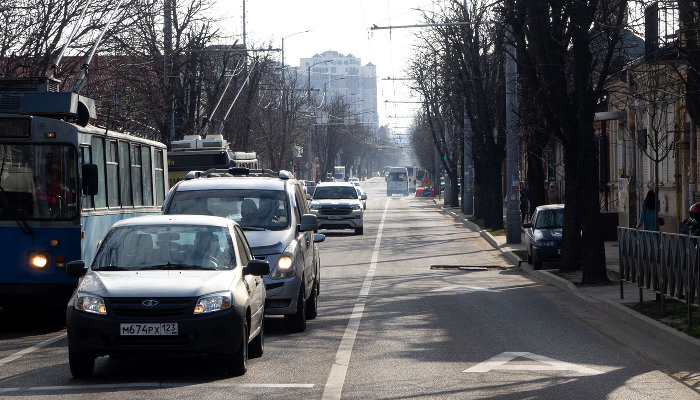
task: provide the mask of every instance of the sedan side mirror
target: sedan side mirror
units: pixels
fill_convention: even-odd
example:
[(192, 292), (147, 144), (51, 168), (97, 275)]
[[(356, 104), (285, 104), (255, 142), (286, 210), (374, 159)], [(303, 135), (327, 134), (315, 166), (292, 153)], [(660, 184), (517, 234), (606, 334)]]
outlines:
[(314, 233), (314, 243), (317, 243), (324, 242), (326, 238), (325, 234)]
[(362, 200), (367, 200), (367, 194), (362, 194), (360, 198)]
[(532, 228), (533, 224), (532, 226), (532, 223), (526, 223), (522, 224), (522, 227), (525, 228)]
[(66, 264), (66, 274), (71, 277), (79, 278), (85, 275), (87, 271), (87, 267), (85, 265), (84, 261), (80, 260), (72, 261)]
[(269, 275), (270, 271), (269, 261), (253, 259), (248, 262), (248, 263), (243, 269), (243, 275), (247, 275), (262, 276)]
[(306, 196), (306, 200), (310, 200), (308, 201), (312, 200), (312, 198), (311, 194), (308, 194), (307, 192)]
[(298, 229), (300, 232), (313, 231), (318, 228), (318, 220), (316, 216), (312, 214), (306, 214), (302, 215), (300, 224), (298, 225)]

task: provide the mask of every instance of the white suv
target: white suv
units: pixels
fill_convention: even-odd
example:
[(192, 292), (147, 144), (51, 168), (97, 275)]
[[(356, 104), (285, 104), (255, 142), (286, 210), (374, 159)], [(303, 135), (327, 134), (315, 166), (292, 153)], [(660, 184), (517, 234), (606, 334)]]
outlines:
[(354, 229), (356, 234), (363, 235), (363, 206), (362, 201), (367, 199), (366, 194), (359, 194), (354, 185), (349, 182), (325, 182), (317, 185), (314, 192), (309, 208), (311, 213), (318, 217), (318, 229)]

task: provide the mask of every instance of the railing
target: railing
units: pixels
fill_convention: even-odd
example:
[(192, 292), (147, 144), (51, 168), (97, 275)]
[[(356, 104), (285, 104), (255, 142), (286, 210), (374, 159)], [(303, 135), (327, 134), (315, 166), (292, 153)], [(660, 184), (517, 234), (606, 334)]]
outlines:
[(700, 237), (694, 236), (618, 227), (617, 232), (618, 236), (620, 271), (620, 296), (624, 299), (623, 285), (624, 281), (638, 285), (639, 291), (639, 302), (643, 302), (643, 288), (654, 291), (660, 298), (663, 310), (665, 298), (673, 298), (687, 303), (690, 317), (693, 304), (700, 305)]

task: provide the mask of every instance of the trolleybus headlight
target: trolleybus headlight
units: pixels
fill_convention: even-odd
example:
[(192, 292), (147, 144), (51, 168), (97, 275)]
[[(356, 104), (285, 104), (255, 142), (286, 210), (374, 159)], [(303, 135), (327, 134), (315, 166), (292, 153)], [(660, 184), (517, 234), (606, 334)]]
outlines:
[(45, 254), (41, 253), (34, 253), (30, 255), (29, 261), (30, 265), (38, 269), (44, 269), (48, 264), (48, 258)]
[(106, 315), (106, 308), (105, 304), (104, 299), (98, 296), (82, 294), (79, 293), (76, 297), (74, 305), (75, 309), (97, 314)]

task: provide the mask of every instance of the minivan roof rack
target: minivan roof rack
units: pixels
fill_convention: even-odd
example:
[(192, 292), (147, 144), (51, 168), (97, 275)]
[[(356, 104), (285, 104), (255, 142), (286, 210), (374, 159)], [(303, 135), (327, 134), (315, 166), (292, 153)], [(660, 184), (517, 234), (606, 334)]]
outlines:
[(285, 170), (275, 171), (267, 169), (252, 169), (241, 167), (233, 167), (226, 169), (218, 169), (214, 168), (203, 171), (197, 170), (189, 171), (186, 176), (185, 180), (214, 177), (239, 176), (276, 177), (283, 180), (293, 179), (293, 174), (289, 171)]

